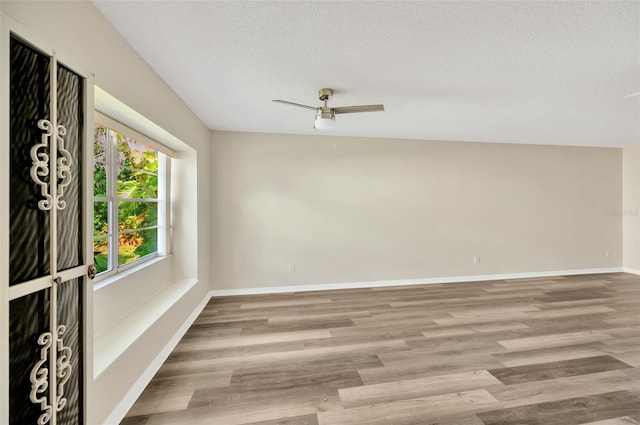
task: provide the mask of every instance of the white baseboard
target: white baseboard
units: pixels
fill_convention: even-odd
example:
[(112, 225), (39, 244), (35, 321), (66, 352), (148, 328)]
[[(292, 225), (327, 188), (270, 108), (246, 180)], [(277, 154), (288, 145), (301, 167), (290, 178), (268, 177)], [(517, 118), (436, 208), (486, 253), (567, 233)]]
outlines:
[(640, 275), (640, 269), (636, 269), (625, 267), (623, 268), (623, 272), (638, 275)]
[(147, 386), (181, 339), (193, 323), (203, 310), (211, 298), (210, 292), (203, 299), (165, 346), (148, 366), (140, 377), (136, 381), (109, 416), (104, 423), (107, 424), (119, 424), (123, 419)]
[(613, 273), (623, 272), (623, 267), (614, 267), (612, 268), (599, 268), (520, 273), (460, 276), (412, 279), (356, 282), (285, 286), (271, 286), (265, 287), (219, 290), (215, 290), (211, 291), (211, 296), (214, 297), (240, 295), (250, 295), (295, 292), (301, 292), (325, 290), (369, 288), (391, 286), (419, 285), (445, 283), (497, 280), (547, 277), (586, 274)]

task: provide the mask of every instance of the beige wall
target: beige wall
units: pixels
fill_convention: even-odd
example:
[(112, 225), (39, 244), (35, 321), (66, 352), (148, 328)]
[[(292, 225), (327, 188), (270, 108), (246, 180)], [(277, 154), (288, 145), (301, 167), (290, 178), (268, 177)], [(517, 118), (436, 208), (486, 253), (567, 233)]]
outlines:
[[(620, 267), (622, 263), (621, 217), (608, 212), (622, 204), (621, 149), (440, 142), (380, 139), (212, 132), (212, 271), (214, 290), (293, 285), (336, 283)], [(295, 273), (288, 272), (288, 263), (295, 263)], [(475, 255), (480, 256), (480, 264), (473, 264)]]
[[(161, 351), (194, 311), (209, 291), (209, 253), (208, 186), (210, 181), (208, 164), (210, 140), (210, 132), (180, 99), (153, 71), (88, 1), (4, 1), (0, 2), (2, 13), (17, 22), (28, 32), (27, 37), (34, 36), (55, 49), (61, 59), (74, 69), (95, 73), (95, 83), (106, 92), (187, 144), (189, 148), (180, 153), (176, 166), (177, 187), (183, 189), (175, 196), (178, 208), (174, 211), (176, 244), (180, 252), (163, 265), (161, 274), (150, 268), (131, 275), (126, 279), (95, 292), (93, 312), (98, 315), (96, 323), (102, 330), (119, 324), (110, 322), (148, 302), (160, 290), (171, 287), (175, 280), (194, 279), (200, 280), (171, 305), (141, 334), (139, 338), (100, 375), (89, 389), (97, 402), (90, 404), (89, 424), (101, 424), (110, 416), (116, 422), (117, 413), (126, 414), (127, 395)], [(144, 281), (148, 291), (131, 290), (131, 286)], [(110, 309), (109, 304), (117, 302), (117, 308)]]
[(624, 148), (623, 157), (623, 202), (621, 212), (623, 219), (623, 234), (624, 256), (623, 263), (625, 268), (640, 274), (640, 147), (636, 147)]

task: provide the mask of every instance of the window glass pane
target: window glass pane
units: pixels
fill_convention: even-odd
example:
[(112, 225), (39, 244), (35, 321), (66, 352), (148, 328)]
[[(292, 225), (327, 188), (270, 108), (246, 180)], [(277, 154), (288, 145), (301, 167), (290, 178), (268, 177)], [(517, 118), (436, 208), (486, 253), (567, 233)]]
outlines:
[(94, 130), (94, 160), (97, 162), (106, 162), (107, 157), (106, 153), (108, 137), (108, 129), (96, 123)]
[(106, 235), (108, 232), (108, 202), (94, 202), (93, 228), (94, 236), (101, 235)]
[(96, 163), (94, 166), (94, 197), (107, 197), (107, 178), (106, 174), (105, 165), (101, 163)]
[(132, 139), (117, 133), (118, 165), (121, 167), (129, 167), (153, 173), (158, 173), (158, 152), (143, 144), (139, 143)]
[[(96, 123), (94, 129), (94, 197), (94, 220), (93, 224), (94, 244), (94, 262), (99, 273), (109, 271), (118, 272), (118, 266), (127, 264), (157, 252), (158, 213), (159, 153), (152, 148), (127, 136), (111, 129), (101, 124)], [(116, 253), (119, 260), (114, 264)], [(117, 209), (112, 208), (117, 201)]]
[(93, 250), (94, 254), (94, 264), (98, 273), (101, 273), (110, 269), (109, 264), (108, 248), (108, 244), (109, 238), (105, 237), (106, 238), (102, 238), (94, 240), (94, 246)]
[(158, 218), (157, 214), (158, 206), (157, 202), (119, 202), (118, 206), (119, 214), (119, 220), (118, 227), (120, 231), (149, 227), (158, 225)]
[(157, 252), (157, 229), (154, 228), (131, 233), (121, 234), (119, 236), (119, 265), (124, 265), (147, 255)]
[(123, 198), (158, 198), (158, 176), (156, 175), (146, 173), (129, 168), (121, 168), (118, 176), (117, 189), (118, 197)]

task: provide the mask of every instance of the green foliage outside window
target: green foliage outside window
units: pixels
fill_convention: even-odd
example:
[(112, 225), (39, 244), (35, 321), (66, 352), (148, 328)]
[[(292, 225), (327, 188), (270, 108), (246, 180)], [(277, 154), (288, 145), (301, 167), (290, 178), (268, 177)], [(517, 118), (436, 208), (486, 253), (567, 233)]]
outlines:
[[(132, 139), (96, 123), (94, 142), (94, 195), (96, 199), (94, 203), (94, 261), (98, 272), (104, 272), (116, 266), (109, 264), (109, 245), (114, 235), (117, 241), (118, 265), (124, 265), (157, 251), (158, 201), (158, 169), (159, 163), (158, 152)], [(111, 218), (113, 222), (109, 228), (110, 205), (117, 205), (117, 224), (115, 217)], [(111, 173), (118, 175), (114, 182), (109, 181)], [(110, 183), (113, 187), (109, 191)]]

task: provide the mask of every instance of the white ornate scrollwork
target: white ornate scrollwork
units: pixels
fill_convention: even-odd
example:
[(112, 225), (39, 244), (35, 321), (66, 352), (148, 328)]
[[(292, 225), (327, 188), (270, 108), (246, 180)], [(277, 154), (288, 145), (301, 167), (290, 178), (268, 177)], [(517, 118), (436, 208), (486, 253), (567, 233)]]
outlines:
[(41, 197), (45, 198), (38, 201), (38, 209), (45, 211), (50, 210), (53, 205), (53, 200), (48, 190), (48, 183), (42, 179), (49, 175), (49, 154), (45, 151), (49, 146), (49, 140), (54, 132), (53, 126), (50, 121), (43, 119), (38, 121), (38, 127), (46, 132), (41, 135), (41, 143), (34, 145), (29, 152), (32, 160), (32, 165), (30, 169), (30, 176), (35, 183), (40, 186)]
[(43, 119), (38, 121), (38, 127), (46, 132), (41, 137), (41, 143), (35, 145), (31, 148), (30, 153), (32, 164), (30, 171), (30, 176), (35, 183), (40, 186), (41, 197), (45, 198), (38, 201), (38, 208), (44, 211), (50, 210), (53, 206), (53, 199), (48, 189), (48, 182), (42, 180), (50, 174), (49, 164), (50, 156), (46, 151), (49, 146), (50, 138), (55, 134), (57, 145), (56, 179), (60, 181), (57, 182), (56, 205), (57, 209), (61, 210), (66, 207), (66, 201), (62, 199), (64, 194), (64, 188), (71, 183), (71, 167), (73, 163), (70, 152), (65, 147), (64, 137), (67, 132), (66, 128), (62, 125), (58, 125), (55, 129), (50, 121)]
[(61, 180), (58, 184), (57, 188), (56, 201), (57, 207), (60, 211), (66, 207), (66, 202), (62, 198), (64, 192), (64, 188), (70, 184), (71, 180), (71, 172), (72, 158), (70, 152), (65, 148), (65, 144), (63, 136), (65, 136), (67, 131), (63, 125), (58, 125), (56, 130), (57, 144), (57, 178)]
[(49, 403), (47, 391), (49, 387), (49, 368), (47, 364), (49, 357), (49, 349), (57, 349), (57, 359), (55, 369), (55, 374), (57, 378), (55, 407), (56, 411), (60, 411), (66, 406), (67, 400), (64, 393), (64, 386), (70, 378), (72, 370), (71, 365), (72, 350), (69, 347), (65, 346), (62, 338), (66, 330), (65, 325), (59, 325), (56, 331), (56, 346), (52, 348), (53, 340), (53, 336), (51, 332), (42, 333), (39, 337), (37, 342), (41, 346), (40, 351), (40, 358), (33, 367), (30, 374), (31, 387), (30, 398), (31, 402), (35, 404), (39, 404), (42, 412), (37, 421), (38, 425), (45, 425), (52, 419), (53, 407)]
[(65, 407), (67, 400), (64, 396), (64, 386), (69, 379), (71, 374), (71, 366), (70, 362), (72, 354), (72, 350), (68, 347), (65, 347), (62, 338), (66, 330), (64, 324), (57, 327), (57, 348), (58, 352), (56, 373), (58, 378), (57, 385), (56, 407), (57, 411), (61, 411)]
[(46, 393), (48, 388), (48, 384), (49, 370), (46, 364), (48, 360), (48, 355), (52, 342), (53, 336), (51, 332), (45, 332), (40, 335), (37, 341), (40, 346), (40, 358), (33, 367), (30, 374), (31, 387), (30, 398), (31, 402), (35, 404), (40, 404), (40, 409), (43, 413), (39, 417), (37, 421), (38, 425), (44, 425), (48, 423), (52, 416), (52, 407), (48, 402), (48, 398)]

